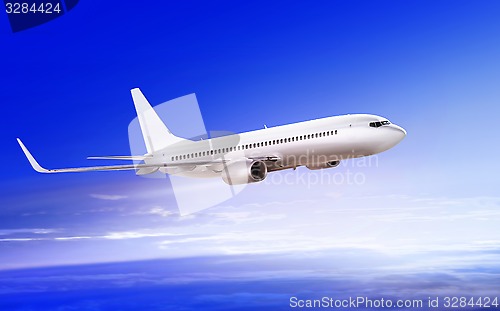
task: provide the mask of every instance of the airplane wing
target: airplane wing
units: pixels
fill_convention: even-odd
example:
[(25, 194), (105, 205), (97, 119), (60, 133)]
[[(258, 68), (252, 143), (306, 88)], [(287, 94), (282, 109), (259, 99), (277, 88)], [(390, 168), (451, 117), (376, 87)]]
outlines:
[(19, 144), (31, 165), (35, 171), (42, 173), (50, 173), (73, 172), (101, 171), (120, 170), (134, 170), (142, 168), (157, 167), (162, 166), (157, 164), (139, 164), (121, 165), (103, 166), (85, 167), (73, 168), (51, 169), (47, 169), (42, 167), (35, 159), (26, 147), (18, 137), (17, 140)]
[[(229, 160), (219, 159), (208, 161), (191, 161), (173, 164), (159, 163), (154, 163), (118, 165), (99, 166), (53, 169), (47, 169), (41, 166), (18, 137), (17, 140), (24, 153), (34, 170), (41, 173), (53, 173), (76, 172), (103, 171), (130, 170), (139, 170), (145, 168), (159, 168), (163, 167), (168, 168), (181, 168), (201, 166), (210, 166), (216, 164), (224, 164)], [(137, 156), (111, 156), (109, 157), (91, 157), (94, 158), (118, 159), (135, 160)]]

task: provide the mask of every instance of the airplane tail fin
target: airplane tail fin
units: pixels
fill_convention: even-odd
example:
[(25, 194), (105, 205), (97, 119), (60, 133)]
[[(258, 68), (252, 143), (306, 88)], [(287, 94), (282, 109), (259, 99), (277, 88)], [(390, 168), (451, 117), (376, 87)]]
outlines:
[(151, 154), (166, 147), (175, 143), (183, 141), (184, 139), (176, 136), (170, 132), (163, 122), (149, 103), (139, 88), (133, 88), (131, 92), (135, 107), (137, 112), (138, 118), (148, 154)]

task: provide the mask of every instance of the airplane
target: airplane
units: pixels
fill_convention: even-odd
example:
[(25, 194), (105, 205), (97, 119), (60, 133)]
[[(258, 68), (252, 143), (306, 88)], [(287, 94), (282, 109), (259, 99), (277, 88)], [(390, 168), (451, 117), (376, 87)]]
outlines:
[(46, 169), (39, 164), (18, 137), (17, 140), (33, 169), (41, 173), (54, 173), (100, 171), (135, 170), (137, 175), (145, 175), (159, 172), (172, 175), (199, 178), (220, 177), (226, 184), (235, 185), (259, 182), (264, 180), (268, 173), (288, 169), (295, 169), (300, 166), (304, 166), (311, 170), (331, 168), (338, 166), (342, 160), (368, 156), (380, 153), (397, 145), (407, 134), (403, 128), (390, 122), (387, 118), (369, 114), (355, 114), (335, 116), (261, 129), (243, 133), (195, 141), (176, 136), (167, 127), (149, 103), (138, 87), (131, 91), (147, 153), (143, 155), (87, 157), (90, 159), (102, 159), (140, 161), (132, 164), (52, 169)]

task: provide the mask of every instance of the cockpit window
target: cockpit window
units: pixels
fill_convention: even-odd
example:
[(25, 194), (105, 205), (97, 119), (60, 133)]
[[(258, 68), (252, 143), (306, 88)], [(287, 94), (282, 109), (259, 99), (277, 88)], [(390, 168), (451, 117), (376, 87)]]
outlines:
[(380, 121), (374, 122), (369, 123), (370, 128), (371, 127), (373, 127), (377, 128), (381, 126), (390, 124), (390, 122), (386, 120), (385, 121), (381, 121), (380, 123)]

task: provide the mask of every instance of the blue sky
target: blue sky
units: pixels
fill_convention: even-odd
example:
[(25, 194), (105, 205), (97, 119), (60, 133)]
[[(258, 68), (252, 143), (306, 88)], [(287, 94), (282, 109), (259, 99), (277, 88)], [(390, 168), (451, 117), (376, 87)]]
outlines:
[[(0, 268), (6, 276), (15, 268), (40, 268), (42, 275), (79, 274), (60, 269), (62, 265), (104, 265), (89, 274), (113, 278), (109, 288), (114, 288), (120, 266), (103, 263), (137, 261), (144, 263), (122, 269), (132, 289), (142, 283), (136, 273), (150, 276), (147, 260), (158, 259), (155, 264), (180, 268), (179, 274), (165, 271), (169, 291), (206, 300), (196, 288), (205, 282), (215, 282), (211, 298), (219, 305), (252, 290), (255, 281), (268, 284), (259, 295), (270, 294), (270, 305), (285, 307), (289, 294), (306, 291), (312, 278), (318, 293), (344, 287), (330, 284), (339, 279), (353, 285), (346, 293), (408, 295), (413, 281), (422, 293), (441, 294), (454, 287), (456, 295), (472, 292), (462, 281), (470, 281), (476, 293), (492, 293), (498, 286), (491, 283), (498, 275), (500, 199), (498, 195), (498, 115), (500, 111), (500, 4), (496, 1), (367, 1), (154, 3), (93, 2), (81, 1), (70, 13), (41, 26), (12, 34), (5, 13), (0, 23), (3, 63), (0, 90), (4, 119), (0, 138), (4, 146), (0, 222)], [(368, 160), (347, 161), (336, 169), (312, 173), (305, 169), (279, 173), (263, 183), (251, 185), (233, 199), (196, 215), (179, 218), (169, 181), (140, 178), (130, 172), (42, 175), (32, 170), (14, 139), (19, 136), (42, 164), (48, 167), (80, 166), (101, 163), (84, 160), (87, 156), (130, 153), (127, 128), (135, 114), (129, 90), (139, 86), (153, 105), (195, 92), (207, 130), (238, 132), (345, 113), (371, 113), (384, 116), (409, 131), (405, 140), (393, 149)], [(0, 292), (14, 302), (30, 291), (30, 280), (19, 276), (12, 292)], [(230, 262), (235, 271), (215, 266), (211, 263)], [(227, 282), (243, 282), (232, 291), (223, 286)], [(35, 278), (42, 291), (55, 287)], [(347, 175), (358, 176), (362, 182), (348, 182)], [(188, 283), (188, 290), (171, 284)], [(161, 290), (163, 282), (149, 279)], [(446, 283), (432, 283), (446, 275)], [(94, 286), (81, 280), (82, 288)], [(291, 286), (282, 279), (291, 280), (298, 286)], [(5, 289), (15, 283), (2, 282)]]

